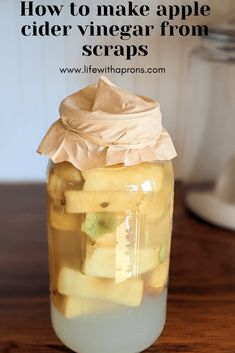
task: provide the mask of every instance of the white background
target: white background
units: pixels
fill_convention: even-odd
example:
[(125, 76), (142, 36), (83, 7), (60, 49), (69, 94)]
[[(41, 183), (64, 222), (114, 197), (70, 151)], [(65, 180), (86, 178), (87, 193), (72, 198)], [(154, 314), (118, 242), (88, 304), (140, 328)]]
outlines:
[[(61, 100), (66, 96), (86, 85), (94, 82), (98, 79), (98, 75), (63, 75), (59, 73), (59, 67), (76, 67), (85, 63), (100, 66), (111, 64), (118, 66), (149, 66), (166, 67), (167, 75), (126, 75), (122, 77), (118, 75), (109, 76), (116, 84), (140, 94), (148, 95), (160, 101), (164, 117), (164, 124), (169, 131), (174, 141), (180, 157), (183, 153), (182, 138), (184, 133), (185, 119), (191, 119), (183, 115), (185, 94), (187, 90), (188, 68), (188, 55), (192, 47), (198, 44), (198, 38), (162, 38), (156, 33), (149, 39), (132, 40), (122, 44), (148, 43), (150, 50), (149, 57), (136, 59), (128, 63), (123, 59), (115, 57), (86, 59), (81, 57), (81, 46), (85, 43), (95, 43), (107, 44), (114, 41), (110, 39), (97, 39), (81, 38), (75, 30), (68, 38), (57, 37), (45, 38), (26, 38), (20, 35), (20, 29), (23, 24), (30, 23), (34, 20), (43, 22), (48, 19), (51, 23), (60, 24), (74, 24), (90, 22), (93, 18), (73, 18), (63, 15), (58, 18), (20, 18), (20, 0), (0, 0), (1, 52), (0, 60), (1, 80), (1, 102), (0, 175), (0, 181), (6, 182), (17, 181), (33, 181), (44, 180), (46, 159), (36, 154), (38, 144), (52, 122), (58, 118), (58, 107)], [(218, 19), (229, 10), (235, 9), (235, 0), (207, 0), (199, 2), (203, 4), (210, 4), (212, 8), (212, 14), (210, 19)], [(158, 20), (156, 16), (140, 19), (123, 19), (103, 18), (99, 21), (106, 24), (121, 23), (129, 24), (133, 22), (140, 23), (157, 24)], [(34, 2), (40, 4), (65, 4), (69, 2), (60, 0), (42, 0)], [(177, 177), (182, 176), (181, 169), (179, 168), (181, 157), (176, 160)], [(98, 1), (85, 0), (77, 3), (87, 3), (92, 9)], [(147, 0), (143, 2), (155, 8), (156, 0)], [(167, 4), (178, 4), (185, 1), (164, 1), (157, 2)], [(190, 19), (196, 23), (202, 21), (197, 19)], [(104, 0), (99, 3), (112, 3)]]

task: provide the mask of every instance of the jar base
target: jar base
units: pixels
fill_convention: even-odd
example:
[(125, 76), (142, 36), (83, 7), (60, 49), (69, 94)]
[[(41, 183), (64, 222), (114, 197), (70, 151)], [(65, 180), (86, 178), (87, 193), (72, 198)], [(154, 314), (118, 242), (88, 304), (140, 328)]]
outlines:
[(166, 316), (166, 311), (167, 289), (158, 297), (152, 296), (145, 296), (143, 302), (139, 307), (133, 308), (120, 306), (121, 309), (113, 313), (93, 314), (81, 316), (71, 319), (66, 318), (51, 304), (51, 313), (52, 325), (57, 336), (66, 346), (75, 352), (80, 353), (95, 353), (99, 352), (106, 353), (139, 353), (151, 346), (160, 335), (164, 327)]

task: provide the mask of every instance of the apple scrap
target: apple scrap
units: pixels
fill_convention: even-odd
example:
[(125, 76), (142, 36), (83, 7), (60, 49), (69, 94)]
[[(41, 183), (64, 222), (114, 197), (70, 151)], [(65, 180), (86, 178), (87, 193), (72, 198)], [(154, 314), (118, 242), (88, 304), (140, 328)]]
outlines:
[(147, 283), (148, 286), (154, 289), (163, 288), (166, 284), (168, 276), (169, 268), (169, 257), (168, 260), (161, 264), (149, 275)]
[[(128, 306), (135, 307), (140, 305), (143, 297), (143, 280), (131, 279), (121, 283), (116, 283), (113, 281), (104, 279), (100, 279), (85, 275), (80, 272), (64, 266), (59, 273), (58, 286), (58, 294), (52, 298), (54, 304), (62, 313), (66, 318), (72, 318), (81, 315), (85, 315), (102, 311), (107, 311), (116, 309), (113, 303)], [(146, 283), (148, 287), (160, 293), (166, 284), (168, 276), (169, 264), (169, 260), (161, 264), (148, 276)]]
[(64, 197), (64, 192), (67, 188), (70, 182), (71, 183), (77, 186), (81, 184), (83, 182), (83, 178), (79, 170), (76, 169), (71, 163), (67, 162), (63, 162), (63, 163), (54, 164), (52, 172), (50, 173), (48, 182), (47, 187), (47, 191), (49, 195), (57, 205), (62, 205)]
[[(143, 212), (147, 212), (147, 207), (143, 206), (147, 204), (149, 199), (148, 195), (144, 196), (138, 193), (132, 192), (126, 191), (128, 192), (118, 191), (117, 192), (111, 191), (102, 192), (96, 191), (91, 192), (89, 191), (82, 191), (70, 190), (65, 192), (66, 204), (66, 211), (69, 213), (77, 213), (100, 212), (121, 212), (136, 211), (139, 209)], [(141, 203), (142, 199), (144, 202), (142, 207)]]
[[(83, 266), (83, 273), (92, 276), (107, 278), (118, 278), (122, 281), (132, 277), (136, 277), (155, 268), (159, 263), (159, 254), (160, 248), (147, 248), (139, 249), (133, 248), (129, 249), (125, 247), (121, 249), (111, 248), (106, 248), (98, 247), (94, 249), (94, 247), (88, 243), (87, 245), (86, 256)], [(122, 273), (122, 276), (119, 274)]]
[(87, 315), (95, 313), (96, 314), (100, 312), (107, 312), (114, 309), (114, 304), (104, 301), (94, 299), (90, 299), (78, 297), (59, 295), (61, 294), (55, 293), (57, 294), (52, 296), (52, 301), (55, 306), (66, 318), (71, 319), (83, 315)]
[(75, 214), (67, 214), (65, 211), (64, 207), (58, 206), (51, 204), (49, 209), (49, 213), (50, 217), (49, 218), (50, 226), (55, 229), (59, 230), (68, 231), (73, 231), (80, 228), (81, 223), (80, 220), (79, 216)]
[(155, 164), (149, 165), (146, 163), (137, 166), (123, 167), (124, 166), (119, 167), (99, 168), (82, 171), (82, 175), (85, 180), (84, 187), (84, 191), (123, 191), (127, 190), (134, 191), (140, 190), (145, 191), (150, 191), (146, 189), (146, 183), (148, 187), (156, 192), (160, 190), (163, 181), (163, 177), (164, 165), (159, 164)]
[(130, 279), (124, 282), (116, 284), (113, 280), (102, 279), (100, 278), (96, 278), (82, 274), (81, 272), (71, 269), (67, 267), (63, 267), (60, 271), (58, 279), (58, 291), (59, 293), (67, 296), (89, 298), (90, 299), (98, 299), (105, 300), (124, 305), (134, 307), (140, 305), (142, 300), (143, 294), (143, 281), (141, 280)]

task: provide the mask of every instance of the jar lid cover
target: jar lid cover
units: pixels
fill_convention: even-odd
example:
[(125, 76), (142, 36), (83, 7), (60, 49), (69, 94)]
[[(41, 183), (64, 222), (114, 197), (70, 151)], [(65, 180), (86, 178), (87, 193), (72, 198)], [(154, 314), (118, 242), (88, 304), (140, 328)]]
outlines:
[(121, 163), (127, 166), (149, 161), (159, 160), (163, 161), (172, 159), (177, 155), (170, 137), (166, 130), (162, 126), (162, 116), (158, 102), (150, 98), (138, 96), (127, 91), (120, 89), (102, 76), (96, 85), (89, 86), (77, 92), (63, 100), (60, 106), (60, 119), (55, 122), (50, 128), (41, 143), (38, 149), (38, 153), (44, 154), (56, 163), (67, 161), (71, 162), (76, 168), (82, 170)]

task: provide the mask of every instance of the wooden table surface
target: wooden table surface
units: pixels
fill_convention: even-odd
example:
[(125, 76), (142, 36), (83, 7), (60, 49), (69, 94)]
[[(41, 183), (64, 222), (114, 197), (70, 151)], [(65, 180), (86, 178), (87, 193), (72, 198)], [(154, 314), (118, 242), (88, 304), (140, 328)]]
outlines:
[[(195, 218), (184, 209), (182, 186), (176, 185), (176, 202), (174, 222), (174, 232), (171, 263), (167, 322), (163, 333), (157, 343), (145, 352), (176, 353), (235, 353), (235, 233), (216, 228)], [(1, 185), (0, 190), (0, 342), (0, 352), (9, 353), (35, 353), (70, 352), (56, 337), (50, 325), (48, 282), (46, 219), (45, 195), (43, 185), (35, 185), (7, 186)]]

